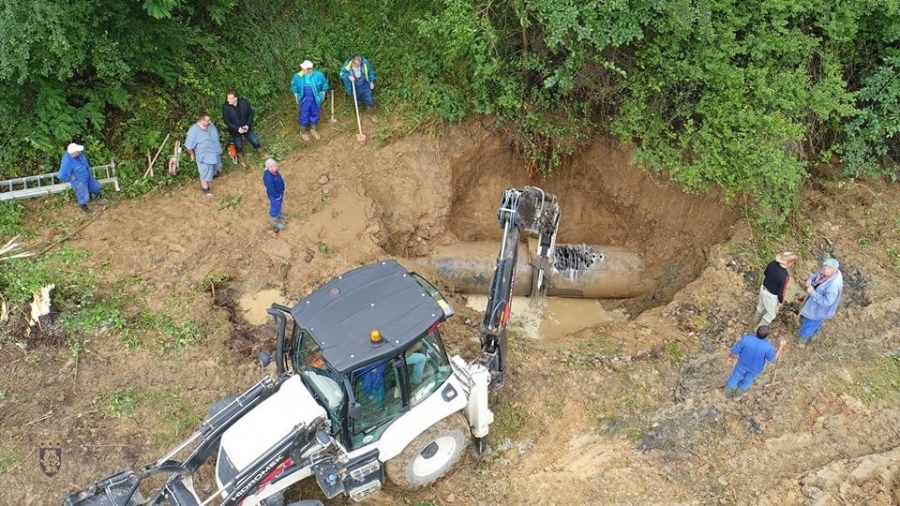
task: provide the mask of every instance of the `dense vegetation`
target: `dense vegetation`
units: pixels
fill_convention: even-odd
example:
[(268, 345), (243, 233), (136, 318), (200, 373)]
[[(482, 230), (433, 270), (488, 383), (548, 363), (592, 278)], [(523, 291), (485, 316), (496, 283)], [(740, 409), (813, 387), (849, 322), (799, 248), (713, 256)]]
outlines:
[(758, 216), (773, 225), (784, 223), (796, 206), (799, 184), (823, 162), (844, 161), (847, 175), (900, 176), (900, 0), (792, 0), (744, 1), (624, 0), (589, 2), (566, 0), (329, 0), (105, 0), (5, 2), (0, 13), (0, 75), (6, 92), (0, 97), (0, 174), (7, 176), (54, 170), (64, 145), (73, 140), (87, 144), (91, 159), (120, 158), (141, 159), (169, 133), (181, 136), (200, 109), (210, 110), (216, 119), (227, 88), (237, 88), (253, 103), (257, 113), (289, 126), (295, 114), (287, 83), (303, 59), (313, 59), (338, 89), (337, 65), (353, 51), (369, 57), (379, 72), (378, 100), (403, 122), (414, 126), (430, 120), (458, 121), (472, 114), (496, 115), (500, 126), (531, 163), (530, 170), (548, 173), (595, 132), (609, 132), (636, 146), (636, 159), (652, 170), (665, 172), (692, 191), (719, 184), (730, 195), (746, 194), (757, 203)]

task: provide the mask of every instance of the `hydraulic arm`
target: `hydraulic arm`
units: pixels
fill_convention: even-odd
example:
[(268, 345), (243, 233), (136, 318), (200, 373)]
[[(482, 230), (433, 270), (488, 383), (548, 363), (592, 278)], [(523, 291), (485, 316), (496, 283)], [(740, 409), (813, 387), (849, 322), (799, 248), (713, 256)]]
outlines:
[(552, 257), (558, 229), (560, 214), (556, 196), (535, 187), (525, 187), (521, 189), (508, 188), (504, 192), (498, 213), (498, 219), (503, 232), (501, 247), (496, 262), (483, 321), (480, 327), (481, 363), (487, 367), (492, 376), (491, 387), (496, 389), (504, 385), (508, 347), (507, 338), (507, 328), (510, 316), (516, 269), (519, 241), (524, 237), (535, 237), (537, 241), (536, 262), (530, 266), (534, 271), (531, 294), (545, 295), (546, 288), (545, 270), (554, 264)]

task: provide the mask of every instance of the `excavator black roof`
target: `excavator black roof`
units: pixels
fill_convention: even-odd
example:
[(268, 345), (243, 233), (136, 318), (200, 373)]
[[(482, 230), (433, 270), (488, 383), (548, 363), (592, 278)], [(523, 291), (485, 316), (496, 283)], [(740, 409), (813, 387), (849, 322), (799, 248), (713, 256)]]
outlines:
[[(435, 324), (446, 319), (445, 313), (438, 303), (410, 272), (391, 259), (354, 269), (330, 281), (296, 304), (290, 311), (295, 322), (310, 333), (321, 348), (326, 361), (339, 372), (344, 373), (397, 354), (423, 335)], [(371, 343), (370, 337), (371, 330), (379, 330), (383, 338), (381, 343)]]

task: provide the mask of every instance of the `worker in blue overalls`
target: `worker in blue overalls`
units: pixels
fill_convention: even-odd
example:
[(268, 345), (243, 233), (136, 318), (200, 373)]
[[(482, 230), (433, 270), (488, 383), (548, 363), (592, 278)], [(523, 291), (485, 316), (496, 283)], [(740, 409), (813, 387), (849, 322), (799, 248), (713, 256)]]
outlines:
[(301, 65), (301, 71), (294, 75), (291, 84), (291, 91), (294, 95), (299, 108), (298, 115), (298, 122), (302, 139), (307, 142), (310, 138), (306, 132), (307, 125), (315, 140), (321, 139), (317, 129), (317, 125), (320, 115), (320, 106), (328, 89), (328, 83), (323, 73), (317, 70), (313, 70), (313, 63), (306, 59)]
[(357, 54), (345, 61), (341, 68), (340, 75), (345, 87), (347, 94), (352, 97), (353, 91), (355, 87), (357, 103), (364, 103), (368, 109), (369, 116), (373, 122), (377, 122), (374, 106), (373, 93), (375, 82), (376, 74), (368, 59), (362, 58)]
[(67, 148), (67, 152), (62, 157), (57, 177), (61, 180), (70, 183), (80, 207), (85, 214), (90, 215), (94, 212), (87, 207), (92, 194), (98, 200), (101, 196), (101, 185), (90, 170), (90, 166), (83, 152), (85, 147), (71, 142)]

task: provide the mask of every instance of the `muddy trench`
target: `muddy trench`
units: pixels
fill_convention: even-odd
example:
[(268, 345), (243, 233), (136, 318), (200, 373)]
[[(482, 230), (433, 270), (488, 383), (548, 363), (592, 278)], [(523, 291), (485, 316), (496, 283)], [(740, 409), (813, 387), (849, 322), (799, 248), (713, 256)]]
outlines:
[[(475, 242), (499, 243), (502, 233), (497, 218), (497, 211), (503, 191), (509, 187), (537, 186), (557, 196), (561, 211), (560, 229), (557, 240), (557, 266), (560, 270), (584, 268), (592, 263), (592, 251), (580, 245), (597, 245), (637, 255), (644, 263), (639, 279), (627, 280), (647, 286), (638, 297), (603, 300), (606, 309), (620, 308), (632, 317), (648, 309), (668, 303), (676, 293), (697, 277), (705, 266), (709, 248), (728, 239), (738, 215), (736, 206), (725, 204), (717, 192), (704, 195), (684, 195), (675, 184), (630, 165), (628, 151), (610, 141), (598, 139), (587, 150), (567, 159), (557, 175), (541, 181), (530, 180), (521, 167), (522, 163), (499, 137), (484, 132), (450, 135), (435, 153), (420, 143), (420, 151), (394, 169), (411, 172), (408, 177), (420, 206), (416, 207), (377, 179), (363, 179), (365, 193), (372, 196), (377, 210), (379, 245), (390, 255), (413, 259), (431, 256), (436, 249), (450, 244), (462, 249)], [(421, 168), (414, 173), (408, 165), (418, 162), (424, 166), (445, 164), (447, 169), (432, 181), (421, 180)], [(489, 278), (496, 253), (494, 249), (485, 274)]]

